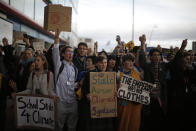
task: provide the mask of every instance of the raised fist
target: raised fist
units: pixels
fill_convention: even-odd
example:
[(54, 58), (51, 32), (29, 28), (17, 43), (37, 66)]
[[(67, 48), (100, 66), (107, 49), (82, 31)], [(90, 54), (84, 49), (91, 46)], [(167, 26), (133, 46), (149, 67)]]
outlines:
[(187, 45), (187, 39), (186, 39), (182, 41), (182, 43), (181, 47), (185, 48)]
[(146, 41), (146, 37), (144, 33), (143, 35), (139, 37), (139, 41), (144, 44)]

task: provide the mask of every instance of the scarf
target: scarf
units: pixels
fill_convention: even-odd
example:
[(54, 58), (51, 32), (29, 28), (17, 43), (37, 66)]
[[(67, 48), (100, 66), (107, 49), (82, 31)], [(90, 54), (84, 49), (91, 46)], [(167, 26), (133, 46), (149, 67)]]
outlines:
[(154, 64), (152, 68), (154, 77), (154, 84), (156, 84), (156, 88), (152, 90), (152, 95), (151, 93), (152, 97), (153, 97), (158, 100), (159, 104), (160, 104), (160, 107), (162, 107), (162, 103), (160, 97), (160, 91), (161, 85), (159, 80), (159, 76), (160, 66), (159, 64)]

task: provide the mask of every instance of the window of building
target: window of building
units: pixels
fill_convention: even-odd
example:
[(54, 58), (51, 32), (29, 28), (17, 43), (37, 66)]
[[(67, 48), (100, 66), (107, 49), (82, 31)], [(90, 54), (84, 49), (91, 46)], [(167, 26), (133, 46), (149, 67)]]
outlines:
[(14, 0), (10, 0), (10, 5), (22, 13), (24, 12), (24, 10), (25, 0), (19, 0), (21, 1)]
[(7, 3), (8, 4), (9, 4), (9, 0), (1, 0)]
[(25, 0), (24, 5), (24, 14), (29, 17), (29, 18), (34, 19), (34, 0)]
[(46, 5), (43, 1), (39, 0), (35, 0), (35, 19), (36, 23), (37, 23), (42, 26), (43, 26), (44, 20), (44, 8)]

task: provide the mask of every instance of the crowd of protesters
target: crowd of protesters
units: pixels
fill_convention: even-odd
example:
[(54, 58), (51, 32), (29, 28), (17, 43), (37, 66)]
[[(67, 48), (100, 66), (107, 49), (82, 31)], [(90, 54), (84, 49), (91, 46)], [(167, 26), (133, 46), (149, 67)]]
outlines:
[[(54, 43), (48, 50), (41, 53), (35, 51), (30, 42), (28, 37), (24, 37), (23, 41), (27, 44), (25, 50), (20, 56), (13, 55), (16, 39), (10, 46), (7, 39), (3, 37), (3, 46), (0, 46), (0, 124), (1, 122), (0, 131), (7, 130), (7, 115), (11, 113), (7, 109), (8, 98), (15, 99), (16, 94), (34, 94), (49, 95), (54, 97), (57, 103), (57, 126), (56, 130), (60, 131), (64, 130), (71, 131), (171, 131), (192, 131), (196, 130), (196, 126), (194, 123), (196, 120), (196, 69), (195, 54), (193, 50), (186, 51), (187, 40), (183, 40), (180, 48), (175, 50), (170, 50), (166, 57), (163, 57), (161, 47), (152, 48), (148, 53), (146, 49), (146, 39), (145, 35), (139, 36), (140, 46), (124, 45), (119, 35), (116, 36), (117, 45), (112, 53), (108, 53), (104, 51), (91, 53), (88, 49), (87, 44), (83, 42), (79, 43), (76, 49), (66, 45), (59, 45), (59, 36), (60, 32), (57, 30)], [(117, 90), (120, 86), (120, 80), (123, 74), (129, 75), (138, 80), (142, 80), (156, 85), (157, 88), (153, 89), (150, 94), (151, 100), (150, 105), (143, 105), (139, 103), (120, 99), (117, 100), (118, 106), (118, 116), (115, 118), (106, 118), (92, 119), (90, 115), (90, 101), (91, 97), (90, 90), (90, 72), (116, 72), (117, 76)]]

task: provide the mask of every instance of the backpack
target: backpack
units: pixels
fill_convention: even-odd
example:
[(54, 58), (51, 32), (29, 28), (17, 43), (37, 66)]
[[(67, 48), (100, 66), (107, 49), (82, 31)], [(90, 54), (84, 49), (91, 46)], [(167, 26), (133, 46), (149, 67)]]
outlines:
[[(64, 65), (62, 61), (60, 68), (59, 67), (59, 71), (57, 77), (56, 84), (58, 80), (58, 79), (64, 68)], [(76, 67), (74, 66), (73, 65), (75, 72), (75, 80), (77, 80), (78, 71)]]

